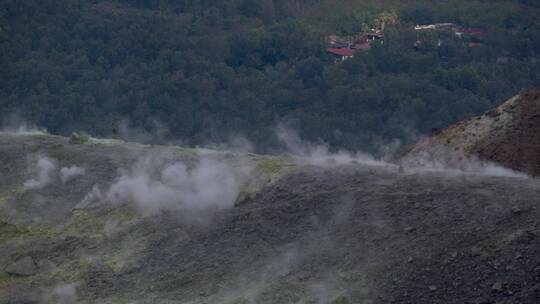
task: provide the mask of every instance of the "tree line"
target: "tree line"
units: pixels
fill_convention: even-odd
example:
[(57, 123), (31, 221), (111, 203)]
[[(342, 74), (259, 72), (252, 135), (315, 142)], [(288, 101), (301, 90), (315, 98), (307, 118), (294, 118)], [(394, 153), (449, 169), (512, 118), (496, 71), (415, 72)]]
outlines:
[[(540, 9), (525, 1), (501, 1), (496, 5), (482, 1), (452, 1), (448, 5), (433, 1), (401, 1), (245, 0), (127, 0), (111, 1), (89, 0), (6, 0), (0, 9), (0, 107), (4, 113), (19, 112), (27, 119), (61, 135), (80, 130), (108, 137), (116, 131), (119, 121), (129, 120), (131, 127), (149, 131), (164, 130), (161, 138), (182, 140), (191, 145), (220, 142), (239, 134), (254, 142), (260, 152), (271, 151), (277, 146), (274, 128), (277, 122), (285, 122), (297, 129), (303, 137), (312, 141), (323, 140), (335, 148), (359, 149), (374, 152), (387, 142), (398, 139), (406, 143), (418, 136), (489, 109), (525, 88), (538, 87), (540, 83)], [(384, 41), (374, 43), (371, 50), (357, 53), (353, 59), (337, 64), (325, 51), (327, 34), (354, 34), (364, 26), (370, 26), (380, 13), (389, 10), (397, 11), (401, 23), (386, 29)], [(432, 22), (450, 22), (487, 29), (487, 35), (479, 41), (474, 37), (459, 38), (445, 31), (419, 34), (411, 26)], [(482, 42), (479, 47), (468, 47), (467, 42)], [(422, 46), (414, 49), (413, 43), (421, 38)]]

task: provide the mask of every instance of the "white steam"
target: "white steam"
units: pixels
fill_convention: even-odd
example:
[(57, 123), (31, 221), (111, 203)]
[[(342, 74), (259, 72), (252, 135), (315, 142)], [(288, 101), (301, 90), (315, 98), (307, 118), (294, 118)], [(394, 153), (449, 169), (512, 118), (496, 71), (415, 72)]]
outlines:
[(73, 283), (69, 284), (68, 284), (57, 286), (54, 290), (54, 294), (56, 299), (56, 303), (61, 304), (73, 304), (77, 302), (77, 295), (76, 291), (77, 287), (77, 284)]
[(97, 201), (104, 199), (104, 195), (99, 186), (98, 185), (94, 185), (90, 192), (86, 194), (86, 196), (73, 208), (74, 210), (81, 209), (85, 209), (91, 206), (91, 204)]
[(58, 169), (58, 160), (42, 154), (31, 155), (28, 159), (29, 163), (29, 172), (33, 177), (25, 181), (23, 185), (24, 189), (41, 189), (56, 182), (60, 178), (61, 182), (64, 184), (70, 180), (78, 176), (84, 175), (85, 169), (74, 165)]
[[(526, 178), (527, 175), (501, 166), (494, 163), (480, 160), (474, 157), (467, 157), (457, 152), (441, 148), (436, 148), (437, 153), (417, 153), (413, 156), (407, 156), (399, 162), (400, 167), (405, 166), (408, 171), (418, 172), (429, 171), (441, 171), (453, 174), (475, 174), (489, 176)], [(329, 146), (323, 142), (316, 144), (302, 140), (298, 133), (282, 125), (278, 125), (276, 133), (280, 141), (285, 145), (289, 152), (293, 153), (300, 160), (312, 165), (322, 166), (337, 165), (343, 165), (355, 163), (374, 166), (397, 166), (397, 165), (374, 158), (371, 154), (360, 152), (353, 153), (342, 149), (334, 153), (329, 151)], [(400, 141), (394, 141), (386, 147), (379, 148), (383, 153), (383, 159), (389, 159), (393, 158), (392, 154), (399, 150)]]
[(207, 143), (203, 146), (214, 150), (224, 151), (228, 151), (238, 153), (252, 153), (255, 151), (255, 147), (251, 141), (242, 135), (238, 134), (232, 134), (228, 136), (226, 141), (221, 143)]
[[(129, 119), (123, 119), (118, 122), (117, 127), (114, 131), (113, 137), (118, 137), (123, 140), (128, 141), (150, 144), (151, 143), (166, 143), (168, 142), (167, 138), (169, 137), (170, 131), (167, 126), (156, 119), (152, 119), (150, 123), (151, 125), (150, 130), (146, 130), (132, 126)], [(175, 142), (178, 144), (180, 142)]]
[(67, 183), (67, 182), (75, 177), (80, 176), (85, 174), (85, 169), (74, 165), (70, 167), (65, 167), (61, 168), (60, 172), (61, 176), (60, 177), (63, 184)]
[[(118, 177), (104, 196), (106, 200), (113, 202), (133, 202), (143, 215), (152, 215), (164, 210), (197, 211), (212, 209), (222, 209), (232, 207), (238, 196), (242, 185), (250, 171), (248, 166), (234, 167), (226, 162), (205, 156), (200, 158), (192, 167), (182, 162), (169, 163), (164, 165), (154, 158), (146, 158), (139, 161), (132, 169)], [(99, 191), (94, 191), (94, 195), (99, 195)]]
[(0, 132), (4, 133), (8, 133), (22, 135), (28, 135), (47, 134), (46, 130), (42, 128), (38, 128), (36, 125), (29, 123), (23, 119), (22, 119), (20, 115), (13, 113), (2, 120), (2, 127), (0, 128)]
[(328, 144), (324, 143), (316, 144), (302, 140), (298, 133), (281, 124), (276, 127), (276, 133), (280, 141), (286, 146), (287, 150), (296, 156), (301, 160), (313, 165), (323, 166), (332, 165), (339, 165), (355, 163), (359, 163), (369, 165), (389, 165), (388, 163), (377, 160), (371, 155), (360, 151), (354, 153), (344, 150), (340, 150), (334, 153), (330, 152)]
[[(339, 279), (332, 276), (328, 274), (329, 278), (324, 279), (307, 284), (307, 288), (312, 296), (313, 298), (312, 302), (317, 304), (338, 303), (348, 303), (347, 297), (341, 296), (345, 293), (342, 289), (342, 285)], [(363, 301), (359, 303), (369, 303), (371, 302)]]
[(456, 174), (475, 174), (487, 176), (525, 178), (529, 177), (526, 174), (506, 168), (492, 162), (479, 160), (475, 157), (465, 157), (462, 153), (448, 150), (443, 147), (438, 147), (435, 153), (417, 153), (413, 155), (406, 156), (402, 161), (403, 164), (414, 171), (443, 171)]
[(113, 236), (117, 230), (120, 224), (119, 220), (113, 219), (108, 219), (105, 223), (103, 230), (105, 236), (109, 238)]
[(30, 170), (34, 173), (34, 177), (26, 181), (25, 181), (23, 185), (25, 189), (40, 189), (54, 182), (56, 176), (57, 164), (56, 160), (43, 155), (39, 155), (32, 160), (33, 164)]

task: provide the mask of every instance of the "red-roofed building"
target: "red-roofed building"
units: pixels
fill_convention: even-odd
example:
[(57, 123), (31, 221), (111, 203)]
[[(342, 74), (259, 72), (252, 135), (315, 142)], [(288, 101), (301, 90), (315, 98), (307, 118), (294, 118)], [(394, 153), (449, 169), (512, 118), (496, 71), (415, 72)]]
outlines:
[(348, 48), (329, 48), (328, 47), (327, 52), (335, 56), (336, 58), (337, 59), (343, 61), (347, 59), (351, 58), (354, 56), (354, 52), (352, 49)]

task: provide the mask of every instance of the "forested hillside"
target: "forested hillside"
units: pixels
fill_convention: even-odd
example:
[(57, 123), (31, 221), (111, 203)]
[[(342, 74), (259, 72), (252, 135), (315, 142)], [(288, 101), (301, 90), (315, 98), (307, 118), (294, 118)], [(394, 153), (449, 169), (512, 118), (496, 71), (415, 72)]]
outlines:
[[(117, 0), (4, 0), (0, 6), (0, 107), (3, 119), (13, 113), (54, 133), (86, 132), (97, 135), (121, 135), (122, 125), (152, 133), (162, 140), (179, 139), (190, 145), (224, 142), (237, 135), (245, 136), (262, 151), (271, 151), (277, 140), (274, 134), (276, 123), (288, 123), (310, 141), (323, 140), (335, 148), (358, 149), (375, 152), (381, 144), (397, 139), (407, 142), (415, 136), (482, 112), (502, 102), (522, 89), (540, 86), (540, 9), (536, 1), (435, 1), (225, 0)], [(396, 13), (400, 22), (386, 28), (383, 40), (377, 41), (369, 51), (357, 52), (352, 59), (337, 63), (325, 52), (327, 35), (352, 35), (365, 28), (373, 27), (378, 16), (386, 12)], [(459, 38), (444, 31), (428, 33), (420, 38), (414, 25), (449, 21), (464, 27), (482, 28), (487, 34), (480, 40)], [(421, 38), (422, 45), (412, 47)]]

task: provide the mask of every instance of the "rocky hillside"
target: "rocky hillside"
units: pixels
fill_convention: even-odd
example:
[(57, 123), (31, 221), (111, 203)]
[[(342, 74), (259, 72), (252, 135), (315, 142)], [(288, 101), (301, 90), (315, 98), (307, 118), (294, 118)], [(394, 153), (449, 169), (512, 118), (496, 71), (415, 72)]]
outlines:
[[(538, 303), (540, 296), (540, 183), (533, 178), (494, 176), (441, 170), (435, 171), (366, 161), (362, 158), (314, 164), (286, 156), (275, 157), (185, 149), (169, 146), (146, 146), (117, 141), (59, 137), (43, 134), (3, 134), (0, 139), (0, 303), (369, 303)], [(489, 119), (495, 124), (511, 113), (502, 111), (478, 120), (480, 125)]]
[(537, 176), (540, 175), (540, 90), (531, 90), (512, 98), (499, 107), (487, 112), (481, 116), (457, 123), (432, 136), (421, 141), (412, 147), (406, 156), (405, 161), (411, 163), (422, 161), (441, 161), (453, 164), (458, 163), (464, 158), (477, 158), (481, 160), (495, 162), (505, 167)]

